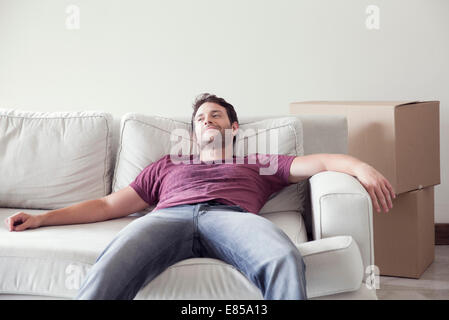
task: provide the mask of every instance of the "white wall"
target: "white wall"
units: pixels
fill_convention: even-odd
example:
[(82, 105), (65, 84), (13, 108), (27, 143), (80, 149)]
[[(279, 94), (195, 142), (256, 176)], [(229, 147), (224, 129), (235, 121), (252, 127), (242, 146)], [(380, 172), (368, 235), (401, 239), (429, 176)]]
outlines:
[[(446, 182), (449, 177), (448, 131), (449, 121), (449, 1), (445, 0), (348, 0), (344, 1), (326, 0), (301, 1), (297, 0), (153, 0), (149, 1), (77, 0), (0, 0), (0, 106), (28, 110), (51, 111), (97, 109), (108, 111), (118, 116), (130, 111), (171, 116), (185, 116), (191, 114), (191, 103), (196, 95), (202, 92), (212, 92), (229, 99), (241, 116), (257, 114), (264, 115), (287, 114), (289, 102), (306, 100), (441, 100), (441, 185), (436, 188), (436, 222), (449, 222), (449, 187)], [(368, 5), (377, 5), (380, 10), (380, 30), (369, 30), (365, 24), (368, 15), (365, 11)], [(80, 29), (67, 29), (73, 25), (73, 12), (65, 13), (71, 3), (80, 9)]]

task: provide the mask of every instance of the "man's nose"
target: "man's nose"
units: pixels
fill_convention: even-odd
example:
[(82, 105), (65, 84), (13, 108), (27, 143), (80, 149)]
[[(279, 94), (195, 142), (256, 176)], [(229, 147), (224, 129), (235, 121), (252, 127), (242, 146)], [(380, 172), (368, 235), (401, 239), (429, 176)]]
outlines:
[(207, 116), (205, 116), (204, 121), (204, 125), (207, 125), (211, 123), (210, 118)]

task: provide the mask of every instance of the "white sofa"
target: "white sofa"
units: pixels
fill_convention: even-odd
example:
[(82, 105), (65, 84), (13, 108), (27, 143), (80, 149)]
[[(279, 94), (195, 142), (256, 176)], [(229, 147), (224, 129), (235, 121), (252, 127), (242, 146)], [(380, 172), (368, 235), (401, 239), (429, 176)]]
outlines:
[[(191, 141), (180, 135), (173, 140), (174, 129), (189, 129), (189, 117), (168, 119), (162, 117), (137, 114), (126, 114), (120, 119), (114, 119), (110, 114), (96, 111), (50, 113), (0, 109), (0, 217), (2, 221), (13, 213), (20, 211), (36, 214), (90, 199), (99, 198), (128, 185), (145, 166), (168, 153), (175, 145), (183, 147)], [(306, 265), (307, 292), (310, 299), (376, 299), (376, 291), (364, 281), (373, 275), (364, 272), (374, 263), (371, 201), (366, 191), (353, 176), (337, 172), (322, 172), (301, 183), (289, 186), (269, 199), (259, 214), (281, 227), (297, 246), (304, 258)], [(88, 270), (103, 249), (120, 229), (143, 214), (150, 214), (152, 208), (120, 219), (88, 224), (43, 227), (22, 232), (8, 232), (3, 222), (0, 228), (0, 299), (70, 299), (74, 297)], [(263, 299), (260, 291), (235, 268), (218, 260), (206, 258), (196, 258), (182, 261), (168, 268), (139, 292), (135, 299)], [(279, 139), (278, 153), (299, 155), (315, 153), (346, 153), (347, 133), (346, 118), (338, 116), (298, 116), (241, 118), (240, 142), (256, 137), (260, 140), (264, 132), (255, 130), (252, 138), (248, 131), (262, 128), (277, 135)]]

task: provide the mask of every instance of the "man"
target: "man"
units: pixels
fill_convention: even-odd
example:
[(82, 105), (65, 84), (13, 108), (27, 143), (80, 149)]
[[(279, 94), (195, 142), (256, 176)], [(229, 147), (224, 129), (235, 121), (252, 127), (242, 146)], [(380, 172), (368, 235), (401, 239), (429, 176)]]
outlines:
[(261, 159), (278, 161), (276, 173), (265, 175), (259, 174), (266, 161), (260, 161), (258, 156), (246, 156), (241, 164), (233, 154), (233, 144), (239, 127), (236, 113), (232, 105), (223, 99), (210, 94), (203, 94), (196, 99), (192, 116), (192, 127), (193, 137), (199, 149), (199, 160), (190, 155), (187, 162), (172, 161), (173, 155), (167, 155), (146, 167), (129, 186), (100, 199), (86, 201), (64, 208), (50, 211), (40, 215), (29, 215), (21, 211), (4, 220), (10, 231), (19, 231), (49, 225), (88, 223), (122, 217), (143, 210), (153, 204), (158, 204), (153, 212), (135, 220), (120, 231), (99, 257), (87, 276), (78, 294), (77, 299), (132, 299), (142, 287), (170, 266), (181, 260), (194, 257), (209, 257), (221, 260), (234, 266), (260, 289), (265, 299), (306, 299), (305, 266), (299, 251), (285, 233), (268, 220), (257, 214), (270, 195), (291, 183), (296, 183), (322, 171), (338, 171), (354, 175), (367, 190), (377, 211), (382, 207), (386, 211), (391, 208), (394, 191), (389, 182), (374, 168), (350, 156), (339, 154), (316, 154), (304, 156), (268, 155)]

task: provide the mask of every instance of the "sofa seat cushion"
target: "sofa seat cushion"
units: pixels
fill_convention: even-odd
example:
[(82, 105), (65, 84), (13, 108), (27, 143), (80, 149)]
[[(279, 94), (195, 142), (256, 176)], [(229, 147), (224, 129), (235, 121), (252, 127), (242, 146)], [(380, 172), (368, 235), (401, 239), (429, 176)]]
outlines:
[[(30, 294), (68, 298), (74, 297), (89, 269), (95, 262), (97, 257), (120, 230), (140, 215), (136, 214), (122, 218), (97, 223), (43, 227), (19, 232), (9, 232), (3, 223), (0, 229), (0, 293)], [(182, 261), (172, 266), (147, 286), (136, 298), (173, 299), (193, 298), (198, 299), (208, 298), (217, 299), (255, 299), (261, 296), (259, 290), (237, 270), (226, 263), (214, 259), (198, 258)], [(281, 212), (277, 214), (268, 214), (264, 216), (280, 227), (296, 244), (306, 241), (306, 233), (302, 219), (296, 212)], [(38, 214), (46, 211), (43, 210), (0, 208), (0, 220), (3, 221), (12, 214), (22, 210), (30, 214)], [(147, 289), (156, 287), (160, 288), (156, 290)], [(170, 286), (163, 285), (171, 282)]]
[(21, 210), (31, 214), (46, 212), (42, 210), (31, 210), (3, 208), (0, 211), (0, 219), (2, 223), (0, 230), (0, 293), (15, 293), (45, 295), (59, 297), (72, 297), (76, 292), (89, 267), (93, 264), (99, 254), (119, 231), (137, 217), (131, 217), (90, 224), (55, 226), (45, 227), (19, 232), (9, 232), (3, 222), (10, 215)]
[[(97, 257), (120, 230), (140, 215), (131, 215), (127, 217), (96, 223), (45, 227), (19, 232), (9, 232), (3, 224), (0, 230), (0, 294), (20, 294), (50, 296), (62, 298), (73, 298)], [(310, 298), (358, 290), (361, 283), (363, 270), (360, 253), (357, 245), (351, 236), (341, 236), (306, 242), (301, 234), (294, 230), (304, 229), (302, 220), (293, 219), (287, 212), (263, 215), (283, 229), (296, 244), (303, 256), (306, 266), (307, 291)], [(195, 258), (182, 261), (168, 268), (138, 293), (135, 299), (262, 299), (260, 291), (235, 268), (219, 260), (206, 258)], [(0, 208), (0, 220), (4, 220), (20, 209)], [(44, 210), (26, 210), (31, 214), (40, 214)]]

